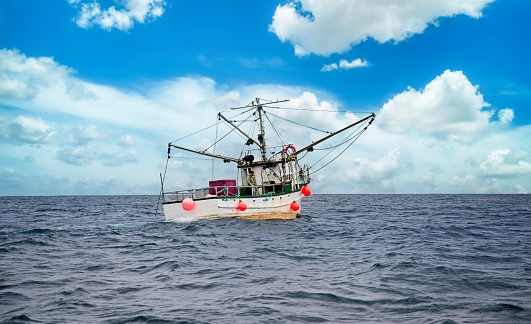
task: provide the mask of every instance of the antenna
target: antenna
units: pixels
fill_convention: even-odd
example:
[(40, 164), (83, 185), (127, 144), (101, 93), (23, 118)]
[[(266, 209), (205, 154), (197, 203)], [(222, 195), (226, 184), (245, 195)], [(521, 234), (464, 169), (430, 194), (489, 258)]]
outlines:
[[(261, 153), (263, 161), (267, 161), (267, 151), (265, 143), (265, 131), (263, 119), (264, 106), (267, 107), (267, 106), (285, 102), (287, 102), (290, 100), (280, 100), (272, 101), (266, 100), (266, 103), (260, 103), (261, 98), (257, 98), (253, 101), (245, 106), (230, 108), (232, 110), (248, 108), (256, 108), (258, 113), (259, 127), (260, 131), (258, 135), (258, 143), (252, 139), (250, 140), (259, 146)], [(234, 125), (230, 124), (234, 127), (246, 136), (248, 136)], [(221, 114), (219, 115), (226, 120)], [(280, 108), (278, 107), (270, 107), (273, 108)]]

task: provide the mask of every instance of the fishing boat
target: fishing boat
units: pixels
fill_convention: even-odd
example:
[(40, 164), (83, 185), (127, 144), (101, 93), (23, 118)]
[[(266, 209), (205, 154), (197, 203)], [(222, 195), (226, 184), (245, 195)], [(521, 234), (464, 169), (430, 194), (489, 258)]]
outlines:
[[(282, 109), (277, 106), (290, 100), (269, 101), (258, 98), (246, 106), (233, 108), (230, 110), (245, 110), (238, 115), (247, 114), (249, 117), (239, 122), (228, 118), (220, 112), (217, 117), (218, 122), (226, 123), (231, 130), (240, 134), (245, 141), (244, 149), (238, 158), (217, 154), (211, 150), (195, 150), (176, 144), (176, 141), (168, 143), (166, 168), (161, 178), (161, 193), (164, 215), (167, 220), (186, 219), (220, 218), (225, 217), (248, 219), (294, 219), (301, 215), (303, 198), (312, 194), (309, 186), (311, 171), (309, 165), (299, 165), (301, 154), (312, 152), (323, 142), (350, 129), (355, 129), (341, 144), (351, 145), (367, 128), (374, 120), (376, 114), (372, 113), (334, 132), (327, 132), (327, 135), (298, 149), (290, 141), (282, 141), (278, 146), (266, 146), (265, 119), (269, 121), (270, 109)], [(234, 179), (211, 179), (207, 185), (197, 188), (173, 191), (164, 191), (164, 185), (168, 164), (171, 157), (172, 148), (195, 154), (236, 164), (236, 174)], [(241, 126), (244, 121), (256, 123), (256, 138), (243, 130)]]

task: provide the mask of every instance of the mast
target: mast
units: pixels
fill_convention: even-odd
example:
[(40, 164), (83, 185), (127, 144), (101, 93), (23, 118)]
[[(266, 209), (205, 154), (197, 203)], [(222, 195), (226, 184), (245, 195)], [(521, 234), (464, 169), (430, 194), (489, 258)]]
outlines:
[(262, 159), (263, 161), (267, 161), (265, 142), (265, 132), (263, 124), (263, 120), (262, 111), (263, 107), (262, 106), (259, 102), (260, 98), (256, 98), (257, 112), (258, 110), (259, 119), (260, 133), (258, 136), (258, 141), (261, 143), (260, 148), (262, 155)]

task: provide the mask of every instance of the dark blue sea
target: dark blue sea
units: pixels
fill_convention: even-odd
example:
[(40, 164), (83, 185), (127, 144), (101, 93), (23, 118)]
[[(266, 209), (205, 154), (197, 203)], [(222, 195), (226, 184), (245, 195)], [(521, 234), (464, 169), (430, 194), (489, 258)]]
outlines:
[(531, 323), (531, 195), (312, 195), (304, 200), (303, 217), (289, 221), (249, 221), (234, 219), (223, 219), (168, 223), (160, 213), (155, 217), (158, 196), (69, 196), (47, 197), (0, 197), (0, 322), (5, 323)]

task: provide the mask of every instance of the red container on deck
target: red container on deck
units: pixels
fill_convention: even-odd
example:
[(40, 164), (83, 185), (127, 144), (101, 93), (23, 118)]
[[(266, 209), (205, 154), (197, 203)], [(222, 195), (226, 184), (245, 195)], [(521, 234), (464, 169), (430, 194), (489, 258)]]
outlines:
[[(210, 181), (209, 182), (209, 194), (214, 195), (223, 196), (227, 195), (228, 196), (236, 196), (237, 191), (236, 184), (236, 180), (212, 180)], [(227, 190), (223, 190), (226, 186)]]

